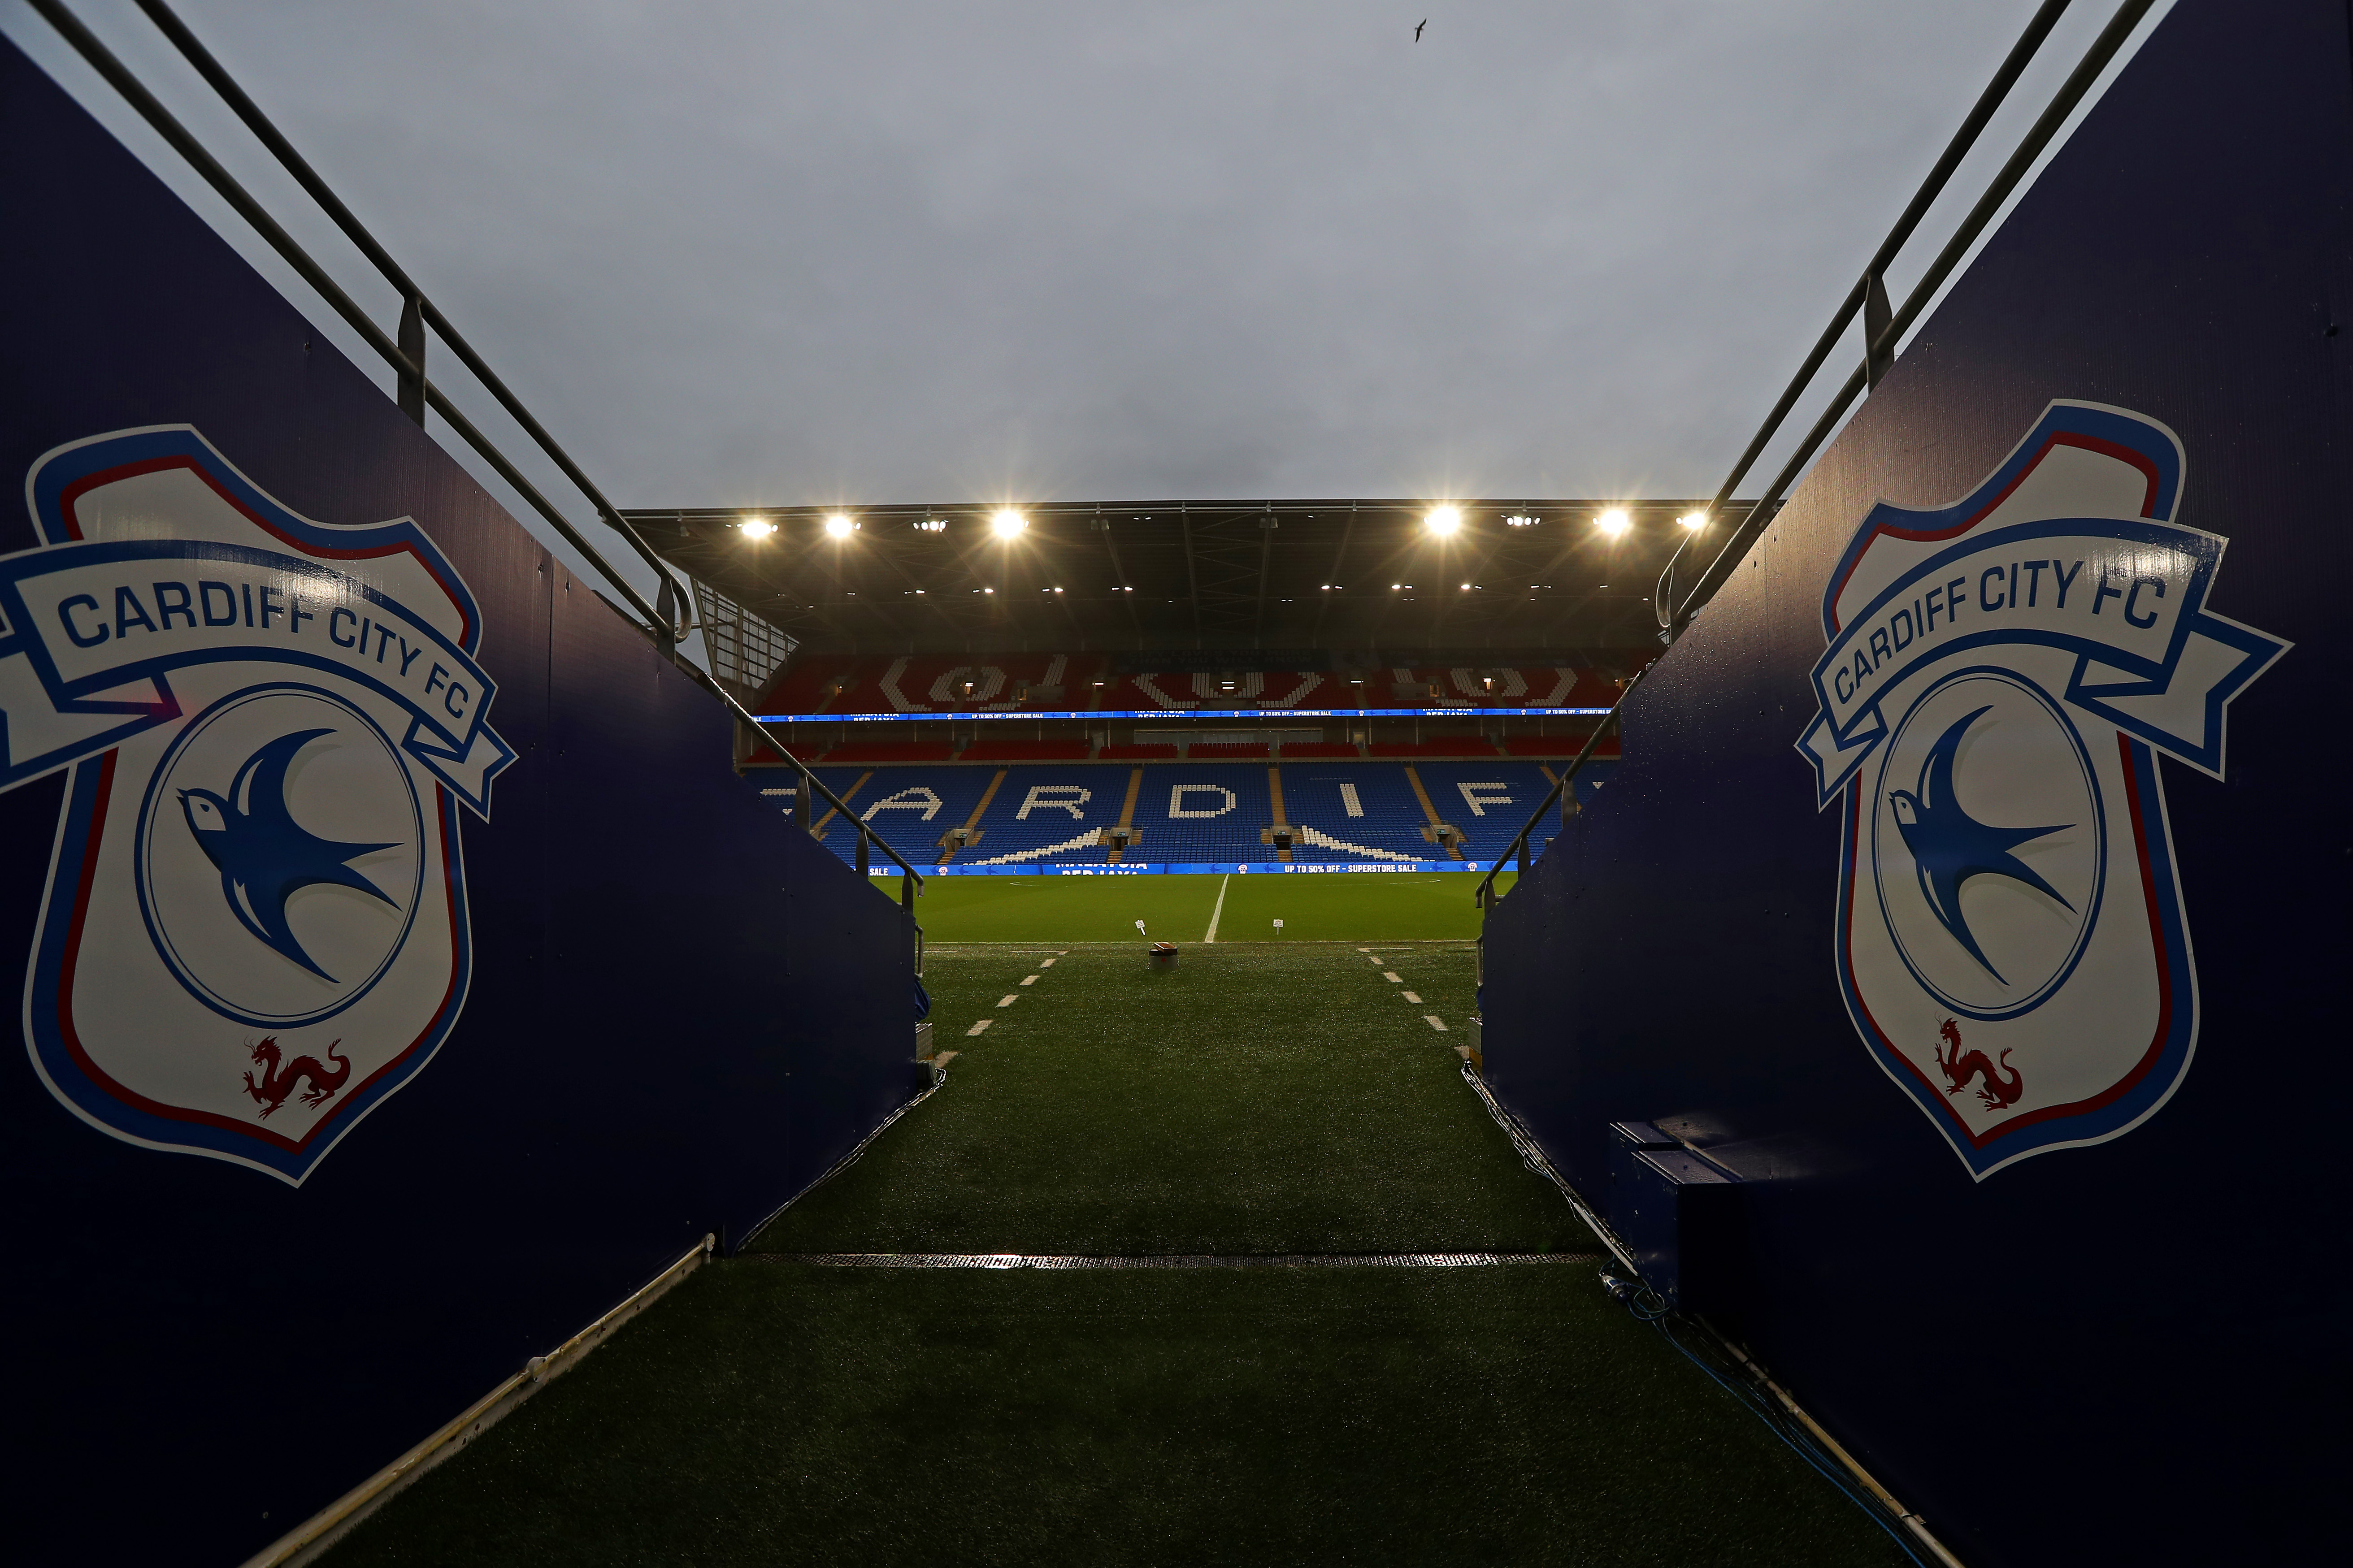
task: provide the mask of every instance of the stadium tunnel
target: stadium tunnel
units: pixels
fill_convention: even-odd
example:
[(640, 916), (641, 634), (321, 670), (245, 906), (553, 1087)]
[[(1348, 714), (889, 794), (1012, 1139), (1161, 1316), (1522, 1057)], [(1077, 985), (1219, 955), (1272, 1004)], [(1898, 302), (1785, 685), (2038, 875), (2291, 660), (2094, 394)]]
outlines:
[[(2222, 1563), (2319, 1544), (2336, 1457), (2295, 1391), (2342, 1333), (2344, 1279), (2322, 1129), (2344, 1109), (2327, 1026), (2348, 918), (2305, 824), (2326, 816), (2344, 727), (2295, 720), (2345, 660), (2334, 518), (2348, 486), (2342, 301), (2353, 296), (2353, 45), (2341, 5), (2126, 0), (1900, 302), (1886, 275), (2066, 5), (2046, 4), (1720, 492), (1700, 500), (1456, 497), (616, 509), (170, 13), (142, 8), (406, 302), (387, 331), (58, 4), (35, 8), (385, 363), (391, 397), (14, 46), (0, 46), (1, 180), (23, 226), (83, 225), (86, 245), (13, 250), (6, 438), (30, 503), (0, 554), (10, 925), (26, 962), (27, 1064), (7, 1090), (29, 1414), (51, 1437), (17, 1480), (65, 1506), (26, 1530), (45, 1557), (82, 1550), (125, 1474), (140, 1481), (107, 1541), (132, 1557), (307, 1563), (710, 1259), (728, 1256), (946, 1081), (930, 1026), (921, 898), (975, 878), (1121, 876), (1243, 879), (1460, 874), (1476, 921), (1476, 1006), (1443, 1036), (1462, 1086), (1607, 1255), (1605, 1286), (1918, 1563)], [(258, 1321), (374, 1350), (294, 1442), (232, 1356)], [(452, 354), (579, 499), (552, 501), (425, 372)], [(435, 419), (497, 471), (537, 521), (526, 531), (427, 434)], [(206, 1443), (116, 1411), (206, 1411)]]

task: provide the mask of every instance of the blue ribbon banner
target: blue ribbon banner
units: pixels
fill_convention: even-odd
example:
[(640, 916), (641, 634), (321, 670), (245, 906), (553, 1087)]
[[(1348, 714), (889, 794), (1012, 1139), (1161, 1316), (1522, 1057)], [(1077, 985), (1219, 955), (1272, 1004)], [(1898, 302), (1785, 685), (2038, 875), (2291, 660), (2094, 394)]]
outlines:
[(859, 723), (950, 720), (1122, 721), (1135, 720), (1248, 720), (1259, 721), (1291, 719), (1429, 717), (1605, 717), (1610, 710), (1605, 708), (1503, 708), (1465, 704), (1452, 707), (1412, 708), (1280, 709), (1214, 710), (1181, 708), (1133, 710), (1037, 710), (1016, 709), (965, 710), (947, 709), (902, 712), (776, 714), (756, 716), (762, 723)]
[[(206, 540), (162, 539), (65, 543), (0, 557), (0, 610), (10, 634), (0, 639), (0, 727), (6, 742), (0, 789), (103, 750), (180, 714), (168, 678), (176, 669), (206, 663), (255, 660), (310, 667), (351, 679), (397, 702), (412, 718), (401, 747), (480, 815), (487, 816), (490, 783), (514, 754), (484, 721), (497, 687), (478, 662), (437, 628), (357, 577), (306, 557)], [(127, 690), (152, 682), (152, 695)]]
[(1886, 694), (1918, 669), (1968, 650), (2012, 644), (2045, 645), (2077, 656), (2064, 699), (2152, 745), (2220, 777), (2225, 705), (2289, 645), (2208, 611), (2202, 605), (2225, 542), (2198, 530), (2150, 520), (2063, 519), (2035, 521), (1973, 535), (1907, 571), (1845, 624), (1811, 672), (1820, 712), (1798, 746), (1817, 769), (1820, 805), (1835, 799), (1887, 732), (1880, 704)]

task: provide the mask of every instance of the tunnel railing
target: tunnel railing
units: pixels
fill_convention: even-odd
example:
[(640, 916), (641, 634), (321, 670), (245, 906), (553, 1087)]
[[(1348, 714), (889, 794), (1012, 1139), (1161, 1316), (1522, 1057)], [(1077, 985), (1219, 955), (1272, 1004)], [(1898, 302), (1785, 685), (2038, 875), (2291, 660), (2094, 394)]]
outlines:
[[(1662, 641), (1672, 644), (1778, 511), (1783, 496), (1831, 434), (1858, 395), (1876, 385), (1893, 365), (1896, 345), (1924, 312), (2150, 11), (2156, 0), (2123, 0), (1900, 307), (1890, 310), (1883, 277), (2062, 17), (2072, 0), (2044, 0), (1899, 218), (1723, 483), (1708, 512), (1662, 571), (1654, 602)], [(1778, 472), (1679, 601), (1675, 567), (1743, 480), (1820, 372), (1859, 311), (1864, 322), (1864, 354)], [(1474, 902), (1483, 910), (1493, 907), (1495, 877), (1514, 859), (1526, 871), (1528, 840), (1564, 795), (1602, 737), (1617, 730), (1623, 706), (1641, 683), (1639, 676), (1627, 683), (1586, 744), (1474, 890)]]
[[(441, 416), (478, 455), (594, 569), (638, 618), (640, 630), (674, 663), (773, 747), (797, 775), (798, 822), (808, 826), (810, 794), (821, 797), (858, 830), (857, 869), (868, 875), (871, 849), (878, 848), (902, 871), (901, 902), (911, 913), (924, 876), (787, 749), (782, 733), (772, 731), (709, 673), (676, 655), (688, 622), (670, 570), (578, 465), (163, 0), (133, 0), (140, 10), (399, 295), (404, 302), (396, 338), (387, 333), (61, 0), (26, 0), (29, 5), (393, 370), (401, 411), (424, 428), (428, 409)], [(425, 374), (428, 328), (649, 569), (661, 586), (651, 603), (606, 556)]]

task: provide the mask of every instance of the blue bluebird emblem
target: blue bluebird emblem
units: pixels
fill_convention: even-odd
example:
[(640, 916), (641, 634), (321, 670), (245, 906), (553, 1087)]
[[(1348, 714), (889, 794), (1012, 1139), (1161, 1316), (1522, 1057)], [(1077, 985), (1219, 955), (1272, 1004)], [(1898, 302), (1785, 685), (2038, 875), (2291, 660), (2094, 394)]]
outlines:
[(397, 908), (379, 889), (348, 867), (348, 861), (399, 844), (336, 842), (311, 834), (294, 821), (284, 794), (287, 771), (304, 745), (332, 730), (319, 728), (294, 731), (268, 742), (251, 754), (237, 770), (227, 798), (200, 787), (178, 791), (179, 803), (197, 845), (221, 875), (223, 894), (240, 924), (273, 950), (331, 984), (335, 980), (307, 954), (290, 930), (285, 909), (293, 894), (308, 886), (329, 885), (350, 889)]
[(1975, 820), (1957, 804), (1953, 779), (1957, 749), (1971, 725), (1989, 710), (1990, 705), (1977, 708), (1949, 726), (1932, 747), (1913, 791), (1894, 790), (1889, 796), (1899, 831), (1915, 861), (1918, 882), (1935, 917), (1978, 963), (2005, 984), (2010, 984), (1989, 961), (1964, 919), (1959, 901), (1960, 889), (1969, 879), (1981, 875), (2005, 876), (2043, 893), (2072, 911), (2074, 906), (2034, 869), (2011, 853), (2016, 847), (2072, 826), (1998, 827)]

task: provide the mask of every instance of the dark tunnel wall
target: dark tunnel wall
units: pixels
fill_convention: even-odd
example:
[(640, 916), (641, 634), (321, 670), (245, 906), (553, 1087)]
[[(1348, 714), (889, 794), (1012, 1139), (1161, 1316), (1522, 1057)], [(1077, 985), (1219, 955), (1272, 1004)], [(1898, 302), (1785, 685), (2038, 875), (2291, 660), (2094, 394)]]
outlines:
[[(11, 1559), (232, 1563), (264, 1547), (715, 1233), (740, 1238), (909, 1098), (912, 929), (902, 910), (733, 776), (726, 711), (543, 549), (251, 268), (11, 46), (0, 43), (0, 192), (6, 193), (0, 463), (29, 503), (0, 526), (0, 706), (8, 748), (0, 799), (0, 949), (24, 1005), (26, 1046), (0, 1074), (11, 1352)], [(322, 894), (353, 901), (338, 917), (302, 912)], [(350, 859), (376, 889), (332, 888)]]
[[(2317, 1500), (2342, 1468), (2342, 1440), (2314, 1392), (2342, 1368), (2344, 1199), (2329, 1129), (2346, 1119), (2339, 996), (2348, 948), (2344, 811), (2348, 355), (2353, 355), (2353, 61), (2343, 4), (2182, 0), (2063, 146), (1713, 603), (1628, 702), (1620, 773), (1486, 922), (1485, 1062), (1492, 1087), (1585, 1193), (1604, 1202), (1607, 1123), (1654, 1120), (1741, 1180), (1734, 1277), (1708, 1308), (1970, 1564), (2248, 1562), (2323, 1539)], [(2055, 605), (2058, 567), (2080, 559), (2116, 593)]]

